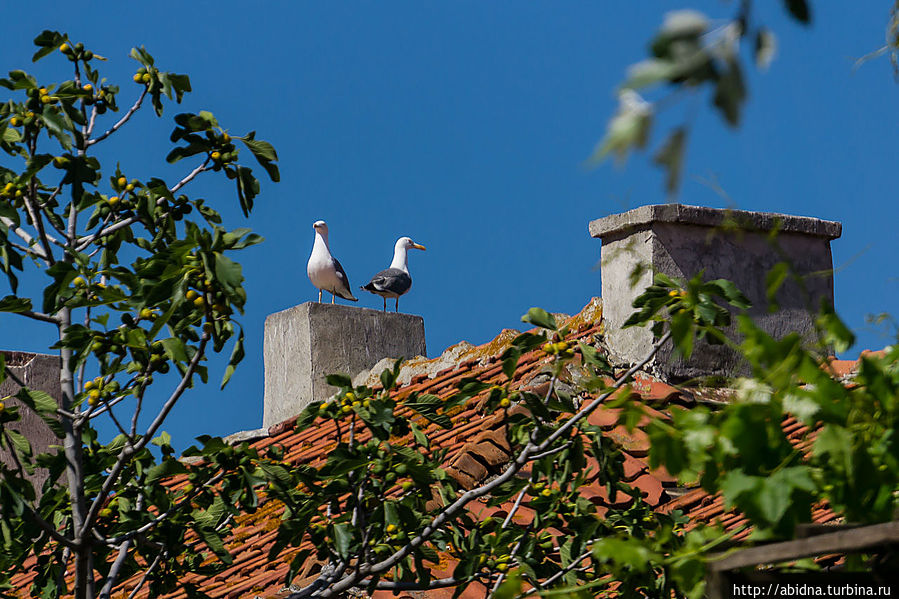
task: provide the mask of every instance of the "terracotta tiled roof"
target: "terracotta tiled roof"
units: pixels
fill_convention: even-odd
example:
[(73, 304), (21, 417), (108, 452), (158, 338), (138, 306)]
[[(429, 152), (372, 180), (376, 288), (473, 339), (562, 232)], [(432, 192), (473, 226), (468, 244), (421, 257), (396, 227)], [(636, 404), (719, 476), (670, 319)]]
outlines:
[[(254, 513), (239, 517), (226, 545), (234, 557), (233, 565), (211, 577), (187, 577), (210, 597), (240, 598), (280, 598), (289, 594), (283, 583), (291, 560), (300, 549), (288, 548), (272, 561), (267, 558), (274, 541), (283, 506), (276, 501), (263, 499), (261, 507)], [(729, 530), (743, 523), (742, 517), (726, 510), (720, 497), (712, 497), (700, 490), (678, 489), (675, 479), (663, 470), (650, 470), (647, 458), (649, 440), (639, 425), (632, 432), (619, 425), (616, 410), (600, 406), (587, 420), (600, 428), (624, 450), (624, 478), (654, 508), (667, 511), (681, 509), (694, 522), (720, 521)], [(453, 428), (441, 431), (434, 424), (429, 431), (433, 448), (448, 448), (446, 470), (466, 489), (500, 472), (509, 457), (509, 449), (502, 431), (503, 416), (481, 410), (484, 395), (475, 397), (451, 416)], [(455, 391), (457, 383), (468, 377), (477, 377), (489, 383), (505, 383), (500, 356), (511, 337), (506, 332), (484, 346), (466, 349), (461, 362), (430, 375), (407, 375), (408, 382), (395, 391), (396, 398), (401, 399), (414, 392), (446, 397)], [(267, 437), (251, 443), (259, 451), (276, 444), (284, 449), (284, 459), (292, 463), (320, 464), (335, 443), (335, 424), (330, 421), (298, 433), (294, 431), (294, 418), (269, 428)], [(630, 390), (645, 401), (649, 412), (664, 417), (664, 407), (671, 403), (690, 404), (703, 397), (702, 393), (680, 390), (641, 372), (632, 383)], [(522, 356), (512, 387), (539, 389), (549, 379), (545, 373), (550, 358), (542, 352), (534, 351)], [(582, 313), (571, 318), (567, 323), (571, 330), (567, 340), (593, 343), (601, 332), (599, 303), (595, 299)], [(581, 490), (597, 507), (600, 515), (610, 506), (632, 501), (620, 492), (613, 503), (604, 486), (592, 478)], [(505, 515), (510, 506), (489, 507), (476, 501), (470, 509), (476, 516)], [(791, 438), (798, 440), (805, 430), (800, 423), (788, 419), (783, 426)], [(25, 598), (32, 575), (26, 572), (15, 577), (13, 582)], [(299, 584), (315, 575), (320, 564), (310, 561), (295, 582)], [(534, 515), (526, 500), (514, 518), (516, 522), (527, 523)], [(438, 577), (451, 575), (452, 563), (445, 560), (432, 570)], [(848, 375), (854, 364), (835, 361), (831, 364), (840, 376)], [(114, 597), (126, 597), (137, 582), (136, 578), (123, 583)], [(476, 583), (462, 597), (483, 597), (485, 589)], [(427, 591), (428, 598), (452, 597), (452, 589)], [(834, 517), (823, 508), (814, 514), (815, 521), (826, 522)], [(176, 488), (187, 483), (182, 479), (174, 479), (170, 484)], [(178, 598), (187, 596), (185, 592), (176, 592), (165, 597)], [(369, 437), (364, 430), (357, 439), (364, 441)], [(404, 593), (400, 596), (419, 597), (421, 593)], [(376, 595), (386, 598), (391, 594), (379, 591)]]

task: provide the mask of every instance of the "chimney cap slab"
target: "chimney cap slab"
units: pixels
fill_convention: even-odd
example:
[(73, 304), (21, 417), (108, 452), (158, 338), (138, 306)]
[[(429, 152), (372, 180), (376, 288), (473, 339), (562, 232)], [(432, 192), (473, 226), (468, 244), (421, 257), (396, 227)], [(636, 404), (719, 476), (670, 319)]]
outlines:
[(615, 214), (589, 222), (589, 232), (592, 237), (602, 239), (615, 237), (638, 230), (648, 228), (654, 223), (674, 223), (713, 227), (733, 225), (738, 229), (765, 232), (776, 230), (787, 233), (794, 233), (832, 239), (841, 237), (842, 226), (840, 222), (823, 220), (817, 218), (773, 213), (703, 207), (677, 204), (660, 204), (642, 206), (623, 213)]

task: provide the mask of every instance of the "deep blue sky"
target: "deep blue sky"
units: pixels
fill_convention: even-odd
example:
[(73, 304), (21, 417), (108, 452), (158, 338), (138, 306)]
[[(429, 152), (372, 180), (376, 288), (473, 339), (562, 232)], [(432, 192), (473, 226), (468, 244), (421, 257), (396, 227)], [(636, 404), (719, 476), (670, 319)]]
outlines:
[[(41, 10), (20, 10), (0, 40), (0, 72), (22, 67), (41, 74), (41, 81), (59, 81), (60, 60), (31, 66), (32, 38), (44, 28), (63, 30), (109, 60), (103, 72), (124, 88), (120, 104), (137, 92), (130, 79), (137, 65), (126, 56), (132, 46), (144, 44), (162, 69), (189, 74), (194, 89), (182, 106), (169, 105), (161, 122), (145, 113), (103, 151), (131, 176), (177, 179), (192, 165), (163, 163), (174, 113), (209, 109), (236, 134), (254, 129), (279, 150), (282, 183), (267, 183), (249, 223), (239, 214), (231, 188), (203, 178), (192, 191), (211, 200), (226, 214), (228, 227), (251, 226), (267, 240), (242, 256), (250, 299), (245, 317), (249, 355), (224, 393), (215, 384), (188, 394), (166, 425), (181, 448), (197, 433), (223, 434), (261, 426), (263, 319), (268, 314), (314, 298), (304, 267), (312, 242), (311, 222), (324, 218), (330, 225), (332, 246), (356, 287), (389, 263), (395, 238), (406, 234), (429, 248), (410, 257), (414, 288), (400, 303), (403, 310), (424, 316), (430, 356), (459, 341), (486, 342), (504, 327), (520, 327), (519, 316), (534, 305), (572, 314), (600, 292), (599, 242), (587, 236), (588, 221), (638, 205), (665, 202), (661, 174), (640, 154), (619, 170), (609, 163), (592, 170), (583, 166), (617, 105), (614, 92), (628, 65), (645, 57), (645, 45), (669, 9), (696, 7), (719, 19), (734, 13), (735, 4), (712, 1), (604, 3), (238, 2), (159, 2), (149, 5), (117, 2), (41, 3)], [(837, 308), (859, 335), (859, 348), (880, 348), (891, 340), (864, 323), (868, 313), (899, 312), (895, 259), (899, 252), (899, 204), (896, 200), (897, 86), (885, 57), (853, 70), (853, 61), (883, 43), (889, 2), (835, 3), (816, 0), (812, 27), (804, 28), (786, 19), (779, 2), (757, 3), (757, 17), (778, 33), (779, 53), (767, 74), (749, 70), (750, 96), (740, 130), (725, 127), (703, 96), (694, 124), (680, 202), (807, 215), (843, 221), (844, 236), (833, 243)], [(51, 331), (0, 318), (4, 348), (46, 351)], [(677, 107), (661, 116), (652, 147), (685, 112)], [(379, 308), (381, 299), (362, 292), (360, 305)], [(715, 181), (730, 196), (728, 200), (702, 181)]]

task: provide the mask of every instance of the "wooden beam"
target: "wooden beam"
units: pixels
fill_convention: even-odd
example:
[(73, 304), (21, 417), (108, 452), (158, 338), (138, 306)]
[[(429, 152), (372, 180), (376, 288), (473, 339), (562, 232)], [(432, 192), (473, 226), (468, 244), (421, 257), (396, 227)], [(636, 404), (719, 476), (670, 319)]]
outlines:
[(802, 558), (834, 553), (848, 553), (857, 552), (892, 543), (899, 543), (899, 521), (861, 527), (830, 533), (817, 535), (813, 537), (772, 544), (740, 550), (728, 555), (724, 553), (718, 561), (713, 557), (709, 564), (709, 569), (714, 572), (721, 572), (748, 566), (789, 561)]

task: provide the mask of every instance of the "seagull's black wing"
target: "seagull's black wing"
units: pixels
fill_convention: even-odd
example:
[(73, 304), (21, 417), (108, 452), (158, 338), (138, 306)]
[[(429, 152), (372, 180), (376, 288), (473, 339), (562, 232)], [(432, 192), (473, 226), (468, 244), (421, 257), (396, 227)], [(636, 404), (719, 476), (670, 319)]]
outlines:
[(412, 281), (411, 276), (402, 270), (394, 268), (388, 268), (377, 273), (368, 284), (362, 287), (365, 290), (379, 294), (389, 294), (399, 296), (405, 294), (411, 287)]
[(347, 276), (342, 266), (338, 260), (332, 256), (332, 260), (336, 271), (336, 275), (341, 284), (341, 287), (334, 290), (333, 293), (345, 299), (352, 301), (358, 301), (358, 299), (353, 296)]

